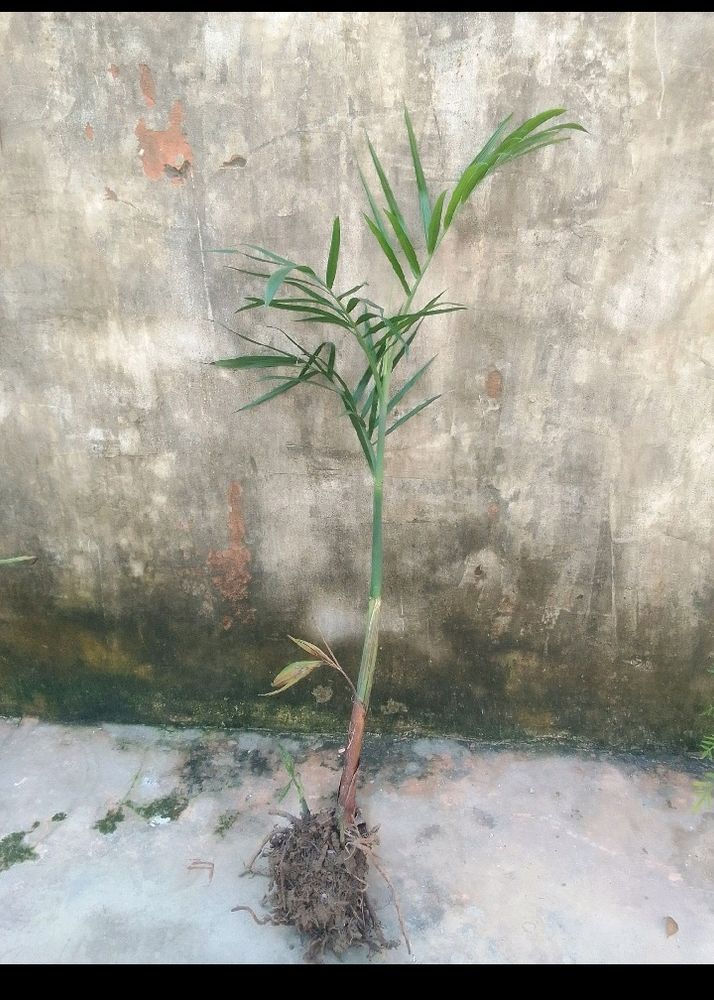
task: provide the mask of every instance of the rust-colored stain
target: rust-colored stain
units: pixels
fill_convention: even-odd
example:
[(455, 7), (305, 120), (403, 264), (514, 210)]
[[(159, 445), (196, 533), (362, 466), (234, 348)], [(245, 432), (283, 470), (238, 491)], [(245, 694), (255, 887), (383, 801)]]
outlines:
[(503, 391), (503, 376), (498, 370), (494, 369), (488, 373), (485, 382), (485, 387), (488, 397), (494, 399), (500, 399)]
[(185, 162), (192, 163), (193, 153), (183, 131), (184, 109), (180, 101), (175, 101), (170, 111), (168, 128), (164, 130), (155, 130), (148, 127), (143, 119), (138, 122), (135, 133), (139, 141), (139, 154), (141, 158), (145, 175), (151, 180), (156, 181), (165, 175), (165, 168), (170, 167), (180, 175), (172, 177), (172, 182), (178, 184), (183, 183), (182, 167)]
[(85, 126), (84, 133), (86, 138), (91, 141), (94, 139), (95, 135), (94, 129), (90, 123), (87, 123)]
[(488, 505), (487, 512), (487, 516), (489, 521), (493, 523), (498, 520), (500, 512), (500, 506), (497, 502), (493, 502)]
[(120, 74), (120, 69), (118, 65), (111, 63), (108, 67), (108, 71), (115, 80)]
[(227, 548), (219, 551), (213, 550), (209, 552), (207, 564), (211, 574), (211, 582), (229, 606), (232, 613), (223, 619), (223, 628), (227, 630), (236, 622), (251, 623), (254, 618), (254, 609), (250, 608), (248, 602), (248, 589), (251, 578), (249, 567), (252, 555), (244, 542), (246, 531), (242, 511), (242, 488), (238, 482), (234, 481), (230, 484), (228, 496), (229, 504), (228, 520), (229, 532), (229, 544)]
[(156, 87), (150, 67), (143, 63), (139, 65), (139, 81), (141, 90), (148, 107), (154, 107), (156, 100)]

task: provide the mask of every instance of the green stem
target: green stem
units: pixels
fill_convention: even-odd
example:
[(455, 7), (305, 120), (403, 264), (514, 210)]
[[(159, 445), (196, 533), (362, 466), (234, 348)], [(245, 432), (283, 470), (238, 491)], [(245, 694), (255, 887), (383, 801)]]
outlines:
[(393, 354), (393, 349), (390, 344), (383, 357), (380, 384), (378, 423), (378, 433), (375, 456), (375, 467), (373, 481), (373, 509), (372, 532), (371, 569), (368, 615), (362, 657), (357, 685), (357, 697), (367, 710), (375, 671), (377, 658), (383, 572), (383, 505), (384, 459), (388, 404)]
[[(370, 589), (364, 643), (350, 722), (345, 758), (338, 794), (338, 814), (341, 825), (354, 819), (356, 804), (356, 785), (365, 723), (377, 664), (383, 576), (383, 500), (385, 444), (389, 399), (389, 392), (394, 353), (394, 343), (389, 342), (380, 362), (381, 371), (376, 371), (370, 361), (379, 402), (376, 449), (374, 454), (373, 473), (373, 509)], [(415, 282), (399, 311), (400, 315), (409, 311), (424, 274), (434, 254), (428, 257), (420, 275)]]
[[(376, 669), (378, 649), (383, 575), (383, 504), (385, 441), (386, 436), (389, 396), (393, 359), (393, 347), (390, 343), (383, 356), (379, 382), (375, 384), (379, 397), (379, 404), (373, 487), (372, 545), (371, 556), (371, 571), (368, 609), (365, 635), (357, 684), (357, 699), (367, 711)], [(430, 255), (399, 311), (398, 316), (408, 312), (418, 289), (422, 278), (431, 260)]]

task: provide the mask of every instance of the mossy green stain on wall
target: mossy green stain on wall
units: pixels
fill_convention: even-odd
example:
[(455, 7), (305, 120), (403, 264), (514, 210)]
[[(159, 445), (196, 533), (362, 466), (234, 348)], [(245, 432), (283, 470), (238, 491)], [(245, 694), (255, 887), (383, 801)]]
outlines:
[[(0, 713), (76, 722), (117, 721), (227, 728), (254, 727), (278, 731), (342, 733), (349, 710), (349, 694), (337, 684), (330, 704), (316, 704), (308, 685), (297, 686), (279, 698), (261, 699), (278, 667), (291, 655), (289, 641), (265, 637), (257, 626), (216, 639), (215, 629), (203, 621), (154, 628), (143, 646), (135, 622), (101, 620), (95, 615), (65, 615), (47, 610), (39, 637), (28, 638), (35, 626), (31, 618), (0, 625)], [(406, 636), (386, 634), (380, 650), (382, 668), (375, 686), (373, 727), (381, 732), (447, 734), (491, 740), (541, 736), (627, 748), (663, 746), (695, 748), (706, 726), (700, 712), (712, 700), (712, 678), (704, 672), (696, 683), (681, 684), (681, 666), (669, 659), (622, 667), (594, 642), (581, 654), (554, 636), (547, 656), (540, 650), (487, 639), (465, 619), (445, 613), (445, 631), (450, 637), (439, 658), (433, 654), (426, 675), (424, 651)], [(335, 650), (347, 666), (358, 659), (359, 640)], [(407, 711), (379, 712), (380, 705), (402, 705)], [(644, 684), (660, 692), (656, 699), (644, 689)]]

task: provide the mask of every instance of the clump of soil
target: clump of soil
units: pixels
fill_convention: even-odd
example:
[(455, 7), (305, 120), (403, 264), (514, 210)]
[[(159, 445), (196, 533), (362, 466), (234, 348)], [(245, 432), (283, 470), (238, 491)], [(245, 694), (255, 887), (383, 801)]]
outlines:
[[(264, 902), (271, 914), (262, 922), (294, 926), (308, 942), (307, 959), (318, 959), (328, 949), (339, 955), (354, 945), (363, 945), (374, 951), (396, 946), (397, 942), (387, 942), (367, 894), (370, 853), (376, 844), (376, 829), (369, 830), (364, 824), (347, 828), (341, 836), (334, 811), (330, 810), (297, 818), (284, 813), (290, 824), (274, 830), (257, 854), (268, 859), (270, 884)], [(250, 908), (239, 906), (236, 910)]]

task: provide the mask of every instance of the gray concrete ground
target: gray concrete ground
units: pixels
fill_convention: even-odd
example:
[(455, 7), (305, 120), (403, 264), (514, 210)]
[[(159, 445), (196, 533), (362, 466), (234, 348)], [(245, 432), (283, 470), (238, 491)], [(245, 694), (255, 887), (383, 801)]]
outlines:
[[(585, 753), (557, 753), (530, 748), (487, 748), (450, 740), (371, 741), (361, 798), (368, 821), (381, 824), (381, 859), (398, 892), (413, 951), (411, 960), (403, 947), (372, 958), (357, 952), (342, 961), (475, 963), (710, 962), (714, 957), (714, 814), (693, 812), (691, 761), (665, 763)], [(256, 926), (247, 914), (229, 912), (239, 902), (260, 910), (264, 879), (237, 878), (245, 862), (276, 819), (269, 816), (284, 778), (274, 737), (265, 734), (167, 730), (113, 725), (84, 728), (0, 720), (0, 960), (4, 963), (300, 963), (303, 946), (291, 929)], [(336, 786), (338, 749), (331, 741), (286, 739), (313, 803), (324, 803)], [(376, 876), (375, 894), (389, 934), (398, 933), (387, 887)], [(292, 791), (284, 807), (297, 809)]]

